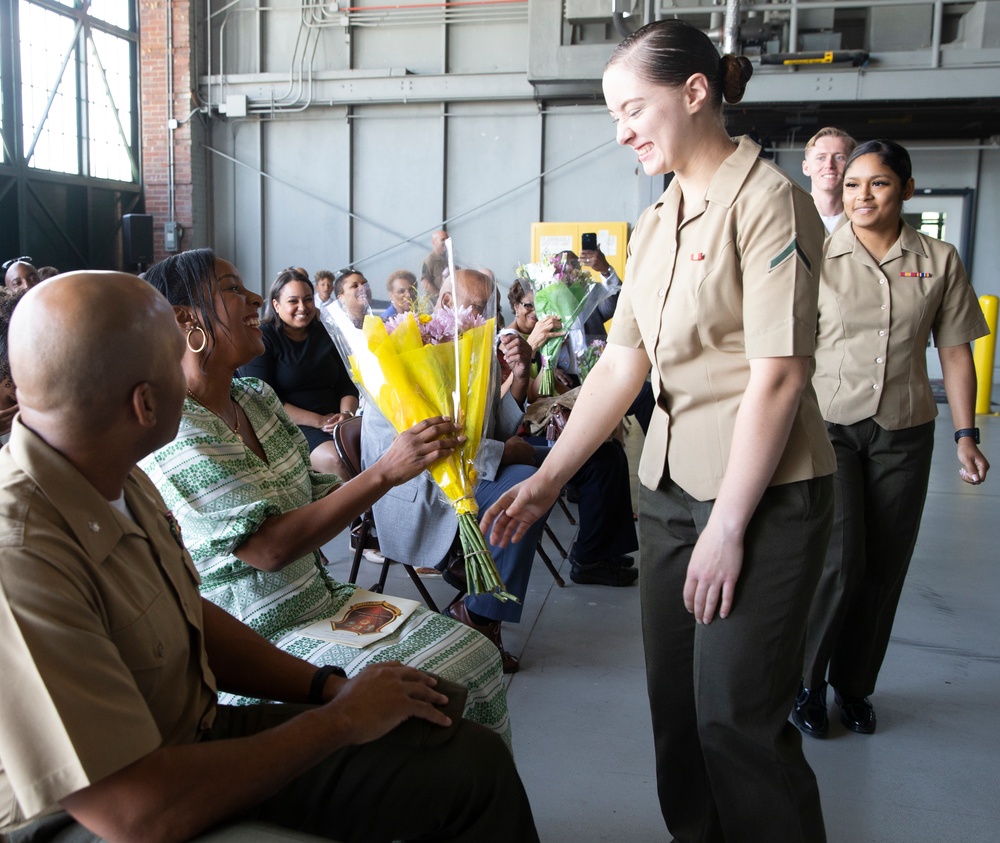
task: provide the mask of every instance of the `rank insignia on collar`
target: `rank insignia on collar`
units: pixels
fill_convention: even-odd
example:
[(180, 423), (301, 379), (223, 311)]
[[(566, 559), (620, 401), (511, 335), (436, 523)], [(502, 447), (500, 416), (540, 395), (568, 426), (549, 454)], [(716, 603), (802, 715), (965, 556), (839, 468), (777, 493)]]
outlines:
[(928, 278), (932, 277), (932, 273), (928, 272), (916, 272), (904, 271), (899, 273), (901, 277), (924, 278)]
[(812, 274), (812, 263), (801, 247), (798, 243), (796, 238), (792, 237), (788, 244), (771, 259), (768, 266), (768, 272), (772, 271), (794, 256), (799, 260), (810, 274)]
[(172, 536), (180, 548), (184, 549), (184, 545), (182, 539), (180, 526), (174, 517), (172, 513), (168, 511), (165, 516), (167, 521), (170, 532)]
[(691, 253), (690, 258), (691, 261), (704, 261), (705, 257), (704, 253), (700, 252)]

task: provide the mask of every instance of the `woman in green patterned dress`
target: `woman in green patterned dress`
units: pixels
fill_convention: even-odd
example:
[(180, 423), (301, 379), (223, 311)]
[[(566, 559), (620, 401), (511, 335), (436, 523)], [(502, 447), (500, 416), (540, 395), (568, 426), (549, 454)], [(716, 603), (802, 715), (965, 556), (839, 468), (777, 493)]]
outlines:
[(282, 648), (317, 665), (337, 664), (352, 676), (370, 663), (397, 660), (459, 682), (470, 690), (464, 716), (499, 732), (510, 746), (510, 727), (499, 653), (486, 637), (439, 614), (418, 607), (397, 632), (361, 650), (304, 636), (297, 630), (319, 619), (333, 616), (355, 591), (355, 586), (334, 581), (322, 566), (318, 549), (340, 532), (392, 486), (411, 478), (455, 447), (454, 424), (441, 418), (424, 421), (405, 432), (376, 464), (348, 483), (311, 470), (307, 442), (270, 387), (255, 378), (234, 378), (234, 371), (264, 351), (258, 316), (261, 297), (247, 290), (234, 266), (205, 249), (174, 255), (149, 270), (146, 278), (171, 302), (188, 343), (183, 363), (189, 389), (177, 438), (141, 463), (181, 525), (184, 541), (201, 575), (203, 595)]

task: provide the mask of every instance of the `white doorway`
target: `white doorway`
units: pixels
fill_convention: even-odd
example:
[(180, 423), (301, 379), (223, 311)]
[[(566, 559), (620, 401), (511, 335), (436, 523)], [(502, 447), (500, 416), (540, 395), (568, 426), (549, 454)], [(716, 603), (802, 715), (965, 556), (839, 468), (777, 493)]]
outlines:
[[(907, 223), (923, 233), (954, 245), (971, 275), (970, 259), (972, 252), (971, 236), (973, 199), (974, 191), (970, 189), (954, 190), (920, 189), (903, 206), (903, 217)], [(930, 379), (942, 379), (942, 372), (937, 349), (928, 344), (927, 355), (927, 369)]]

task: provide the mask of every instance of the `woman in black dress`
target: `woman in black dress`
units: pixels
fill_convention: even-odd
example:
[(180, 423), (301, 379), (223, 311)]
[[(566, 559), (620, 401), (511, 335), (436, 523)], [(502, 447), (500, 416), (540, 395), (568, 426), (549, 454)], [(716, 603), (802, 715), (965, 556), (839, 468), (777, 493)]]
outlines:
[(353, 415), (358, 408), (358, 393), (328, 333), (317, 317), (312, 283), (294, 267), (282, 271), (271, 285), (266, 313), (261, 324), (265, 348), (263, 353), (241, 369), (241, 376), (256, 377), (266, 382), (275, 390), (289, 416), (299, 427), (309, 443), (311, 464), (314, 470), (346, 477), (331, 437), (332, 430), (338, 422)]

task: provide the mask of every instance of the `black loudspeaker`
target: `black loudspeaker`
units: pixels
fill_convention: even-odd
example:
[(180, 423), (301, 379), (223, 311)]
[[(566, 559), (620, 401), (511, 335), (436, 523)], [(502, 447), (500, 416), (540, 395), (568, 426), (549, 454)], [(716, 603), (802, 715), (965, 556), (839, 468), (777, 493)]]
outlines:
[(153, 232), (153, 216), (148, 214), (125, 214), (122, 219), (124, 261), (130, 265), (137, 264), (148, 265), (152, 263), (154, 255)]

